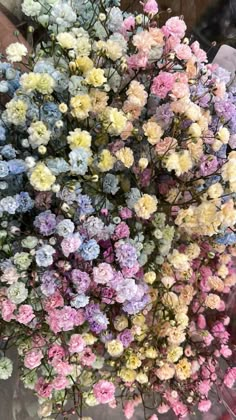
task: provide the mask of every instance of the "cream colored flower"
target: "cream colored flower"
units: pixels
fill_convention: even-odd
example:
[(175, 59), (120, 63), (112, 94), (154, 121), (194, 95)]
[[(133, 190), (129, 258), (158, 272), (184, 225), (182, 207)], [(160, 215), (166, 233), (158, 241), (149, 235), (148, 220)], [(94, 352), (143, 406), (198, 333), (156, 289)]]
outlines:
[(156, 370), (155, 372), (158, 378), (162, 381), (168, 380), (173, 378), (175, 374), (175, 369), (172, 364), (166, 363), (165, 364)]
[(113, 357), (117, 357), (121, 355), (123, 352), (124, 348), (122, 343), (120, 342), (122, 341), (116, 340), (115, 339), (107, 343), (107, 350), (109, 354)]
[(116, 158), (121, 161), (126, 168), (130, 168), (133, 165), (134, 161), (134, 157), (133, 152), (130, 148), (126, 147), (124, 147), (120, 149), (116, 152)]
[(219, 296), (215, 294), (210, 293), (206, 298), (205, 301), (206, 308), (207, 307), (213, 310), (214, 309), (218, 309), (220, 305), (220, 303), (221, 301)]

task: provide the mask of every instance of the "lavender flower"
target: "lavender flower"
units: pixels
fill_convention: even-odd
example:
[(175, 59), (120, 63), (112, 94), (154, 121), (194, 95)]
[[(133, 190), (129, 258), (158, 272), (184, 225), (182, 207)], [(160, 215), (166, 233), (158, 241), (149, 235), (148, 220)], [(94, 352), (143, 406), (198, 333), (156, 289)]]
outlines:
[(35, 218), (34, 225), (39, 231), (43, 236), (48, 236), (52, 235), (55, 231), (57, 223), (56, 221), (56, 217), (50, 210), (44, 211), (46, 212), (41, 213)]
[(89, 275), (85, 272), (82, 271), (78, 269), (74, 269), (71, 273), (71, 277), (74, 285), (78, 293), (85, 293), (88, 289), (90, 285), (91, 281)]
[(136, 264), (137, 260), (137, 255), (136, 250), (131, 244), (127, 243), (122, 243), (124, 244), (120, 244), (116, 249), (116, 257), (121, 267), (126, 267), (131, 268)]

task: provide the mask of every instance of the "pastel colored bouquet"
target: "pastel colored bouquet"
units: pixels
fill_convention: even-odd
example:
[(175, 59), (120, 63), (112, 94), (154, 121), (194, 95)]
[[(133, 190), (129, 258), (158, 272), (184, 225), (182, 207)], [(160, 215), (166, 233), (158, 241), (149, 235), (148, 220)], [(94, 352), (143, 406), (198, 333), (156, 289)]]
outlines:
[(62, 414), (66, 419), (75, 414), (83, 418), (83, 408), (106, 403), (114, 409), (121, 401), (127, 420), (135, 416), (135, 408), (143, 402), (145, 419), (156, 420), (158, 415), (172, 410), (177, 417), (210, 410), (213, 392), (223, 395), (225, 388), (233, 388), (236, 378), (236, 366), (232, 363), (234, 349), (227, 312), (230, 297), (235, 293), (236, 273), (234, 264), (236, 236), (235, 231), (236, 151), (236, 91), (228, 86), (230, 74), (216, 65), (207, 64), (207, 56), (197, 43), (185, 38), (186, 26), (180, 17), (172, 17), (160, 28), (158, 6), (155, 0), (143, 1), (143, 14), (122, 13), (118, 0), (41, 0), (24, 0), (22, 10), (32, 21), (31, 29), (43, 27), (43, 38), (29, 53), (25, 46), (17, 42), (9, 46), (0, 64), (0, 91), (5, 104), (1, 106), (0, 133), (0, 207), (1, 219), (0, 242), (0, 278), (1, 340), (5, 345), (0, 361), (0, 379), (8, 379), (14, 369), (6, 351), (10, 344), (17, 347), (21, 368), (21, 378), (25, 387), (34, 390), (40, 400), (39, 416), (50, 420)]

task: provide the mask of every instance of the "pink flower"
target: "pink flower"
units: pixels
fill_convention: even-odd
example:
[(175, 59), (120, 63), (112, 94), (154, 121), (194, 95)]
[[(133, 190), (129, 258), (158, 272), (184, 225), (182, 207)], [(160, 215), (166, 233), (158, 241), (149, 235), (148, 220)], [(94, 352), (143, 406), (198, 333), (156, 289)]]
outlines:
[(173, 74), (166, 72), (161, 72), (158, 76), (153, 79), (153, 83), (151, 88), (151, 92), (159, 97), (163, 99), (167, 96), (168, 92), (172, 90), (173, 87), (175, 82), (175, 78)]
[(95, 283), (101, 284), (105, 284), (112, 280), (114, 275), (113, 272), (112, 266), (106, 263), (102, 263), (97, 266), (99, 267), (94, 267), (93, 272), (93, 276)]
[(175, 149), (175, 148), (177, 145), (177, 140), (172, 137), (165, 137), (165, 138), (160, 140), (155, 146), (155, 150), (158, 155), (162, 156), (168, 152), (169, 151)]
[(144, 5), (143, 9), (145, 13), (151, 14), (153, 15), (157, 14), (159, 9), (158, 10), (158, 5), (156, 1), (154, 0), (147, 0), (147, 1)]
[(198, 410), (202, 412), (208, 412), (210, 410), (211, 406), (211, 401), (209, 400), (203, 400), (199, 402), (198, 406)]
[(222, 345), (220, 351), (221, 355), (226, 358), (230, 357), (232, 354), (232, 350), (226, 345)]
[(24, 363), (25, 367), (29, 369), (33, 369), (41, 365), (41, 361), (43, 358), (43, 354), (41, 350), (32, 350), (25, 354)]
[(118, 224), (115, 229), (115, 240), (117, 240), (129, 237), (130, 233), (130, 231), (128, 225), (124, 222), (122, 222)]
[(200, 48), (200, 45), (198, 41), (196, 41), (192, 43), (191, 48), (195, 56), (199, 62), (207, 62), (207, 55), (205, 51)]
[(158, 413), (163, 414), (167, 413), (170, 409), (169, 405), (168, 405), (164, 403), (163, 403), (159, 405), (157, 409)]
[(205, 315), (200, 314), (198, 317), (197, 321), (197, 325), (199, 329), (205, 329), (206, 327), (206, 320), (204, 316)]
[(43, 304), (45, 311), (50, 312), (52, 309), (64, 306), (64, 300), (62, 296), (59, 291), (56, 291), (54, 294), (44, 300)]
[(79, 248), (81, 246), (82, 242), (80, 235), (77, 233), (73, 234), (72, 234), (65, 238), (63, 240), (61, 244), (62, 251), (65, 256), (67, 257), (72, 253), (76, 252)]
[(55, 370), (59, 375), (66, 376), (70, 374), (72, 372), (73, 368), (67, 361), (57, 360), (58, 359), (53, 359), (52, 364)]
[(224, 378), (224, 383), (228, 388), (232, 388), (236, 379), (236, 367), (232, 368), (230, 368), (227, 372)]
[(171, 96), (172, 96), (176, 99), (180, 99), (186, 96), (189, 96), (189, 88), (188, 84), (187, 84), (180, 82), (175, 82), (172, 89)]
[(163, 29), (167, 35), (171, 35), (176, 36), (180, 38), (183, 38), (185, 34), (185, 32), (187, 28), (185, 22), (178, 17), (177, 16), (169, 19), (167, 21)]
[(30, 323), (30, 322), (35, 316), (33, 312), (33, 308), (29, 305), (25, 304), (27, 305), (21, 305), (19, 308), (19, 312), (17, 316), (16, 317), (17, 321), (22, 324), (26, 325)]
[(114, 384), (108, 381), (104, 380), (100, 380), (99, 382), (94, 385), (93, 390), (95, 397), (100, 404), (105, 404), (113, 400), (115, 395), (115, 388)]
[(136, 69), (143, 68), (145, 69), (147, 65), (148, 61), (148, 56), (145, 54), (140, 52), (140, 53), (132, 55), (127, 59), (128, 68), (131, 69)]
[(50, 347), (48, 351), (48, 355), (49, 359), (53, 359), (60, 360), (64, 357), (65, 357), (65, 351), (63, 347), (57, 344), (55, 344)]
[(53, 388), (57, 390), (62, 390), (66, 388), (69, 384), (69, 383), (68, 379), (64, 376), (63, 375), (59, 375), (53, 380), (52, 384)]
[(5, 269), (1, 277), (1, 282), (5, 282), (9, 284), (13, 284), (14, 283), (18, 280), (19, 276), (15, 267), (10, 267)]
[(70, 339), (69, 344), (69, 351), (71, 354), (76, 353), (78, 353), (82, 352), (86, 345), (84, 340), (81, 335), (77, 334), (73, 334)]
[(133, 417), (134, 411), (134, 402), (130, 400), (131, 401), (126, 401), (124, 405), (124, 414), (127, 419), (131, 419)]
[(134, 29), (135, 27), (135, 20), (134, 16), (130, 15), (132, 16), (130, 16), (125, 19), (124, 20), (122, 26), (123, 29), (125, 29), (125, 31), (130, 31)]
[(205, 396), (207, 396), (211, 388), (211, 384), (210, 380), (202, 380), (204, 381), (200, 381), (200, 383), (198, 385), (198, 389), (199, 393)]
[(124, 220), (129, 219), (131, 218), (133, 214), (131, 210), (127, 208), (122, 208), (119, 212), (120, 217)]
[(51, 397), (51, 394), (53, 390), (53, 388), (52, 384), (45, 382), (44, 378), (40, 377), (42, 378), (39, 378), (35, 386), (35, 390), (40, 397), (43, 398), (47, 398)]
[(184, 44), (178, 44), (174, 49), (176, 53), (178, 59), (183, 60), (187, 60), (191, 58), (192, 54), (191, 48), (188, 45)]
[(83, 351), (81, 359), (81, 363), (85, 366), (90, 366), (95, 362), (96, 358), (96, 356), (89, 347), (86, 347)]
[(75, 315), (74, 321), (74, 325), (76, 326), (80, 326), (84, 324), (85, 320), (85, 314), (83, 309), (78, 309)]
[(183, 417), (185, 417), (186, 416), (188, 412), (188, 408), (180, 401), (176, 401), (172, 406), (172, 408), (176, 416)]
[(1, 304), (1, 314), (4, 321), (8, 322), (14, 319), (15, 319), (14, 311), (16, 310), (17, 306), (9, 300), (4, 300)]
[(158, 416), (157, 418), (156, 414), (154, 414), (148, 419), (151, 420), (158, 420)]

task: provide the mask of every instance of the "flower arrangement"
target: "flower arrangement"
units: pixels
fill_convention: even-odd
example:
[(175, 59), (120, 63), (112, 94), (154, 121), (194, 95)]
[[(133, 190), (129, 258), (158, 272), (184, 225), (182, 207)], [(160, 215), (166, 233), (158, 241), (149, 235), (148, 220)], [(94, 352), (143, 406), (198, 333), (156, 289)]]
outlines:
[(156, 0), (143, 1), (143, 14), (122, 13), (118, 0), (41, 0), (23, 0), (23, 12), (32, 19), (32, 27), (44, 26), (45, 38), (30, 52), (19, 42), (9, 45), (0, 65), (0, 92), (9, 98), (1, 110), (0, 129), (0, 205), (1, 219), (0, 242), (0, 281), (1, 337), (5, 344), (4, 353), (0, 359), (0, 379), (7, 379), (12, 373), (12, 363), (5, 353), (9, 345), (16, 345), (21, 363), (21, 378), (26, 388), (34, 390), (40, 400), (39, 416), (49, 419), (76, 414), (82, 419), (82, 407), (106, 404), (114, 408), (121, 399), (126, 418), (131, 419), (138, 404), (144, 404), (144, 419), (148, 418), (144, 396), (153, 396), (153, 419), (171, 409), (178, 418), (196, 411), (207, 412), (211, 406), (211, 391), (232, 388), (236, 379), (236, 368), (232, 363), (233, 343), (228, 327), (231, 319), (227, 316), (228, 295), (234, 292), (236, 277), (234, 262), (236, 237), (234, 229), (236, 221), (235, 199), (236, 187), (236, 95), (228, 86), (230, 74), (216, 65), (207, 64), (207, 56), (197, 43), (185, 38), (186, 26), (180, 17), (170, 17), (162, 28)]

